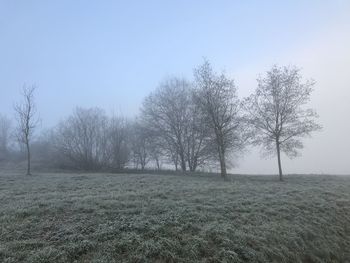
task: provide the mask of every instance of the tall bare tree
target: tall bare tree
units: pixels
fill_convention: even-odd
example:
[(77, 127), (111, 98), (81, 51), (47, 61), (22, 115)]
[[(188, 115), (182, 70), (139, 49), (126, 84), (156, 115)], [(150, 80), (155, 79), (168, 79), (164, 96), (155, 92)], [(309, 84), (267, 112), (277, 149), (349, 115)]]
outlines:
[(182, 171), (190, 170), (195, 171), (198, 166), (203, 164), (206, 159), (206, 148), (205, 139), (208, 135), (205, 131), (205, 126), (200, 120), (199, 109), (193, 102), (193, 89), (190, 83), (184, 79), (176, 78), (171, 78), (163, 81), (158, 89), (146, 98), (143, 104), (141, 117), (144, 125), (157, 145), (162, 147), (163, 151), (174, 164), (176, 171), (179, 163)]
[(37, 126), (39, 122), (37, 115), (37, 110), (34, 98), (34, 94), (36, 87), (34, 86), (23, 86), (22, 93), (23, 101), (19, 103), (15, 104), (14, 109), (16, 113), (18, 124), (16, 135), (19, 142), (25, 145), (27, 156), (27, 175), (31, 175), (31, 158), (30, 145), (32, 137)]
[(156, 135), (157, 134), (161, 137), (163, 142), (162, 144), (164, 148), (173, 161), (176, 167), (179, 160), (182, 171), (186, 171), (185, 140), (185, 132), (187, 124), (186, 116), (189, 103), (189, 84), (185, 79), (172, 78), (163, 82), (158, 89), (147, 97), (144, 101), (142, 109), (142, 120), (151, 132)]
[(315, 111), (304, 107), (310, 99), (310, 95), (313, 89), (315, 82), (310, 80), (303, 82), (300, 70), (295, 67), (283, 67), (273, 66), (271, 70), (267, 72), (266, 78), (258, 78), (258, 86), (254, 94), (244, 100), (243, 105), (247, 114), (246, 118), (251, 127), (254, 135), (253, 144), (262, 146), (265, 153), (270, 154), (276, 153), (277, 157), (279, 174), (279, 179), (283, 180), (281, 160), (281, 151), (290, 157), (294, 157), (298, 155), (298, 150), (302, 149), (303, 145), (300, 139), (306, 136), (310, 136), (311, 132), (321, 130), (321, 126), (314, 121), (318, 116)]
[(8, 154), (9, 150), (10, 133), (11, 125), (11, 120), (4, 115), (0, 114), (0, 160), (6, 158)]
[(227, 174), (226, 159), (229, 151), (242, 149), (243, 143), (241, 135), (242, 122), (239, 114), (240, 104), (236, 93), (236, 89), (233, 80), (228, 78), (225, 74), (218, 74), (214, 72), (209, 62), (205, 60), (203, 64), (194, 70), (196, 90), (195, 95), (195, 101), (202, 113), (202, 120), (210, 130), (212, 139), (214, 141), (217, 152), (221, 170), (221, 175), (225, 178)]

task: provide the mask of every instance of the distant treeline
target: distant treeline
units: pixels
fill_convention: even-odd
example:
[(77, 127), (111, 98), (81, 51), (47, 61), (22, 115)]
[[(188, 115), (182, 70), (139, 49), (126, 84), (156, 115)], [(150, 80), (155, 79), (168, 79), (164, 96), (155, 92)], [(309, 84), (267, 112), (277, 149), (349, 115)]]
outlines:
[(277, 155), (280, 178), (282, 181), (281, 151), (292, 157), (296, 156), (303, 145), (300, 139), (321, 128), (315, 121), (317, 114), (312, 110), (303, 107), (309, 101), (314, 81), (302, 81), (299, 69), (292, 67), (282, 67), (274, 66), (267, 73), (265, 78), (259, 78), (257, 88), (254, 94), (242, 100), (238, 98), (234, 81), (224, 73), (215, 72), (208, 61), (195, 68), (193, 80), (174, 77), (167, 79), (159, 84), (158, 88), (144, 99), (139, 115), (132, 120), (121, 116), (108, 116), (102, 108), (76, 108), (71, 115), (51, 129), (37, 136), (33, 136), (38, 123), (34, 98), (34, 87), (23, 87), (23, 101), (15, 106), (16, 118), (16, 125), (6, 116), (0, 115), (0, 160), (20, 160), (25, 157), (28, 162), (27, 174), (30, 174), (30, 159), (42, 162), (43, 165), (68, 169), (76, 169), (88, 171), (134, 169), (142, 170), (149, 168), (158, 170), (172, 166), (177, 171), (192, 171), (219, 165), (222, 177), (226, 177), (227, 169), (234, 161), (234, 157), (243, 153), (247, 145), (261, 145), (265, 153)]

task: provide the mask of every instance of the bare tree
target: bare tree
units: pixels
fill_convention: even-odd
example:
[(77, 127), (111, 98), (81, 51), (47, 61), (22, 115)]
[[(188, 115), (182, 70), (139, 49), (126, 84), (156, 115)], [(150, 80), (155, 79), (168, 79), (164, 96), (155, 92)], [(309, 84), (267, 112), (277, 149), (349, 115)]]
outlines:
[(61, 122), (56, 129), (54, 136), (54, 144), (56, 151), (56, 155), (59, 159), (58, 165), (65, 167), (75, 168), (85, 170), (99, 170), (103, 168), (121, 169), (125, 166), (129, 159), (128, 137), (130, 132), (128, 123), (125, 118), (114, 116), (110, 119), (101, 108), (92, 108), (86, 109), (77, 107), (71, 116)]
[(150, 157), (154, 162), (158, 171), (159, 169), (160, 171), (162, 163), (163, 149), (161, 141), (161, 139), (153, 134), (149, 134), (149, 142), (148, 149)]
[(0, 160), (5, 158), (8, 156), (9, 148), (10, 135), (11, 125), (11, 121), (4, 115), (0, 114)]
[(27, 175), (31, 175), (31, 158), (30, 145), (32, 137), (37, 126), (39, 122), (37, 115), (37, 111), (36, 106), (34, 99), (34, 92), (36, 88), (35, 86), (24, 86), (22, 91), (23, 101), (20, 103), (15, 104), (14, 109), (16, 113), (18, 124), (16, 135), (19, 142), (25, 145), (26, 149), (27, 157)]
[(217, 151), (220, 164), (221, 172), (222, 177), (226, 178), (227, 173), (226, 160), (228, 152), (232, 150), (238, 150), (242, 149), (243, 145), (241, 137), (241, 130), (242, 124), (239, 112), (240, 104), (236, 94), (236, 89), (233, 80), (230, 79), (223, 74), (218, 74), (214, 72), (209, 62), (205, 60), (202, 65), (195, 69), (194, 73), (195, 77), (196, 90), (195, 95), (195, 102), (201, 110), (202, 116), (202, 120), (211, 131), (211, 137), (215, 145)]
[(71, 166), (75, 168), (86, 170), (97, 170), (104, 166), (108, 163), (110, 156), (109, 152), (107, 149), (108, 140), (110, 136), (109, 131), (109, 121), (104, 111), (98, 108), (82, 109), (84, 108), (76, 108), (73, 114), (59, 124), (54, 135), (55, 141), (54, 145), (63, 166)]
[(130, 158), (130, 149), (129, 145), (130, 135), (130, 126), (129, 122), (126, 118), (118, 116), (113, 116), (110, 120), (108, 131), (108, 140), (107, 149), (109, 153), (110, 158), (109, 165), (111, 168), (119, 170), (124, 169)]
[(206, 158), (205, 143), (205, 139), (208, 135), (205, 131), (205, 127), (199, 120), (200, 116), (198, 107), (193, 102), (193, 89), (190, 83), (184, 79), (172, 78), (163, 82), (157, 90), (146, 98), (143, 105), (141, 118), (153, 139), (157, 137), (157, 144), (161, 146), (163, 151), (174, 164), (177, 171), (179, 163), (182, 171), (188, 170), (193, 171), (199, 166), (203, 164)]
[(314, 121), (318, 116), (314, 110), (310, 109), (304, 109), (305, 104), (310, 100), (310, 95), (315, 82), (311, 81), (302, 82), (300, 70), (295, 67), (283, 67), (273, 66), (271, 70), (267, 72), (267, 77), (258, 79), (258, 86), (254, 94), (246, 98), (243, 105), (247, 114), (247, 122), (251, 125), (254, 136), (253, 143), (256, 145), (262, 145), (264, 151), (268, 154), (276, 153), (278, 162), (279, 176), (280, 180), (283, 180), (282, 174), (281, 155), (281, 151), (290, 157), (294, 157), (298, 155), (298, 150), (302, 149), (303, 145), (300, 139), (306, 136), (310, 136), (310, 133), (321, 129), (321, 126)]
[(193, 89), (191, 96), (191, 102), (188, 107), (186, 132), (185, 141), (186, 148), (185, 152), (186, 158), (188, 165), (190, 171), (194, 171), (200, 166), (207, 164), (210, 159), (212, 159), (212, 142), (208, 128), (203, 121), (200, 109), (194, 102), (195, 94)]
[(189, 83), (185, 79), (172, 78), (163, 82), (158, 89), (147, 97), (144, 101), (142, 111), (142, 119), (145, 124), (153, 134), (157, 134), (162, 137), (164, 147), (167, 152), (173, 161), (176, 167), (177, 167), (178, 158), (179, 160), (182, 171), (186, 171), (185, 141), (185, 131), (187, 123), (186, 117), (188, 105), (189, 105), (188, 98)]
[(136, 163), (141, 165), (141, 169), (144, 170), (146, 166), (150, 159), (150, 137), (146, 130), (142, 125), (141, 123), (136, 120), (131, 127), (131, 137), (130, 139), (131, 147)]

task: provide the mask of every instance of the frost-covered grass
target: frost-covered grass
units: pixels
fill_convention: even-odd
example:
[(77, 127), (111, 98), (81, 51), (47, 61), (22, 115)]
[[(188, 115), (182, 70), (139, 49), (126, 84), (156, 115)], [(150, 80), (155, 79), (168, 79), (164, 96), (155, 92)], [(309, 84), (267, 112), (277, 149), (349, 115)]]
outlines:
[(139, 174), (70, 174), (46, 173), (29, 176), (3, 172), (0, 176), (0, 262), (346, 262), (350, 260), (350, 177), (330, 176), (287, 176), (285, 182), (279, 183), (276, 176), (234, 176), (231, 181), (224, 181), (216, 176), (161, 175)]

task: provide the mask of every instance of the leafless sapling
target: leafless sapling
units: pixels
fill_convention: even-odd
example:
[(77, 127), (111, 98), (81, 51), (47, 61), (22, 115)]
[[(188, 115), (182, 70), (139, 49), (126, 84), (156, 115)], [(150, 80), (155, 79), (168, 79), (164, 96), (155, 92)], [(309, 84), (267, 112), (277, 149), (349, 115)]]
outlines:
[(19, 142), (25, 145), (27, 158), (27, 175), (31, 175), (31, 157), (30, 144), (35, 130), (39, 124), (39, 120), (37, 116), (37, 110), (34, 98), (34, 93), (37, 87), (33, 86), (23, 86), (22, 93), (23, 101), (19, 103), (15, 104), (14, 109), (16, 113), (18, 124), (16, 135)]

